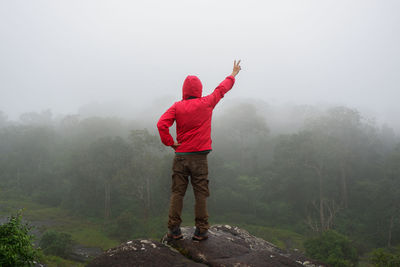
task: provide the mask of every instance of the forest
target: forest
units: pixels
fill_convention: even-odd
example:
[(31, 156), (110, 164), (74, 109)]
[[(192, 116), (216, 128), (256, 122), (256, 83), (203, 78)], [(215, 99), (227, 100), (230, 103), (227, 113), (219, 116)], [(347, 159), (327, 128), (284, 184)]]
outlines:
[[(255, 234), (262, 234), (263, 229), (276, 229), (300, 235), (306, 239), (333, 230), (348, 238), (360, 257), (378, 248), (394, 248), (400, 246), (400, 138), (389, 125), (381, 125), (355, 109), (343, 106), (320, 108), (312, 106), (291, 106), (283, 117), (267, 104), (249, 100), (235, 103), (214, 111), (212, 136), (213, 140), (213, 151), (208, 155), (209, 163), (210, 196), (208, 206), (211, 223), (239, 225)], [(165, 233), (170, 191), (173, 150), (162, 145), (156, 129), (157, 113), (150, 119), (124, 119), (116, 117), (84, 116), (77, 114), (56, 117), (49, 111), (24, 113), (17, 120), (8, 120), (6, 113), (0, 113), (0, 195), (2, 200), (22, 198), (51, 207), (57, 207), (70, 213), (100, 221), (106, 234), (119, 241), (142, 237), (159, 237)], [(184, 204), (184, 225), (194, 225), (193, 193), (188, 189)], [(279, 245), (288, 249), (296, 247), (287, 238), (277, 238)]]

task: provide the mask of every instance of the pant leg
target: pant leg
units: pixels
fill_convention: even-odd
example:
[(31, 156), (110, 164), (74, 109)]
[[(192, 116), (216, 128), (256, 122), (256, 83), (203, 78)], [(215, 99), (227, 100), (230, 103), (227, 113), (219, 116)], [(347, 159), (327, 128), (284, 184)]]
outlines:
[(185, 160), (183, 157), (179, 157), (175, 156), (172, 169), (173, 170), (172, 179), (171, 196), (170, 200), (169, 215), (168, 228), (172, 229), (176, 227), (179, 227), (182, 221), (181, 216), (183, 205), (183, 200), (188, 184), (188, 171), (186, 166), (185, 168)]
[(208, 184), (209, 184), (208, 175), (208, 169), (207, 154), (192, 155), (189, 161), (189, 167), (191, 175), (191, 180), (195, 198), (195, 221), (196, 227), (200, 228), (200, 232), (206, 232), (209, 228), (207, 207), (207, 198), (210, 194)]

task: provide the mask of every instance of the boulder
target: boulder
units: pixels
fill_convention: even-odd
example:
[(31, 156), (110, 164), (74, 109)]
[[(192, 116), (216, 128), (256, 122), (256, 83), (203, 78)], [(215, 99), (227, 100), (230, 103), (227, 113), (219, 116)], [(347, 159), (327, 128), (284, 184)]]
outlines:
[(194, 227), (183, 227), (182, 231), (184, 238), (180, 240), (173, 240), (164, 236), (162, 242), (175, 248), (183, 255), (197, 262), (203, 263), (209, 266), (252, 266), (269, 267), (291, 266), (295, 267), (306, 266), (327, 266), (315, 261), (310, 260), (299, 254), (297, 255), (283, 251), (274, 245), (262, 239), (251, 235), (246, 231), (237, 227), (233, 227), (228, 225), (214, 225), (209, 230), (208, 239), (200, 242), (191, 240), (195, 229)]
[(208, 239), (200, 242), (191, 240), (195, 229), (194, 227), (183, 227), (182, 231), (184, 238), (180, 240), (174, 240), (170, 239), (165, 235), (160, 242), (145, 240), (134, 240), (124, 243), (117, 247), (108, 250), (88, 264), (87, 267), (103, 267), (114, 266), (118, 267), (133, 266), (189, 266), (242, 267), (246, 266), (259, 267), (327, 267), (327, 265), (307, 258), (303, 255), (299, 253), (283, 251), (274, 245), (262, 239), (251, 235), (245, 230), (227, 225), (214, 225), (209, 230)]

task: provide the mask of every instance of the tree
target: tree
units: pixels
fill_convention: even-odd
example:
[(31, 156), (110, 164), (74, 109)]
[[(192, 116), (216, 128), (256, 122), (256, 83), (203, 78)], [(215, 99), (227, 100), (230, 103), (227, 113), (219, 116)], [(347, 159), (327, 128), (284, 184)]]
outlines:
[[(105, 222), (111, 217), (111, 208), (112, 198), (111, 193), (115, 182), (118, 178), (121, 172), (128, 166), (131, 159), (131, 150), (127, 142), (120, 137), (103, 137), (83, 147), (77, 148), (71, 155), (68, 163), (66, 167), (65, 175), (69, 176), (70, 181), (70, 195), (67, 202), (72, 210), (89, 215), (99, 216), (102, 209)], [(103, 206), (98, 204), (103, 202)]]
[(265, 164), (265, 158), (270, 157), (267, 153), (273, 150), (267, 149), (268, 145), (268, 139), (269, 129), (265, 119), (259, 112), (254, 104), (244, 103), (229, 108), (225, 113), (215, 118), (215, 126), (213, 126), (213, 134), (216, 141), (214, 146), (224, 158), (227, 161), (234, 162), (239, 166), (238, 171), (244, 175), (256, 175)]
[(53, 121), (53, 118), (51, 110), (45, 110), (40, 113), (34, 112), (24, 113), (20, 116), (20, 120), (23, 124), (30, 125), (43, 126), (47, 126), (52, 125)]
[[(374, 127), (363, 120), (357, 111), (343, 107), (329, 109), (326, 114), (309, 120), (305, 125), (304, 129), (298, 133), (282, 137), (275, 150), (275, 167), (278, 172), (278, 177), (285, 176), (290, 180), (289, 184), (296, 180), (309, 185), (301, 187), (312, 188), (319, 190), (311, 196), (318, 196), (317, 200), (306, 196), (302, 199), (308, 199), (308, 207), (307, 224), (317, 231), (324, 231), (332, 228), (336, 217), (339, 210), (347, 209), (349, 205), (349, 179), (354, 183), (356, 173), (365, 160), (365, 154), (369, 155), (376, 140), (374, 136)], [(313, 218), (313, 211), (317, 211), (319, 222), (316, 224)], [(299, 197), (300, 204), (305, 202)]]
[(351, 166), (354, 166), (360, 152), (372, 142), (371, 138), (375, 131), (374, 127), (363, 119), (358, 111), (356, 110), (345, 107), (335, 107), (328, 110), (326, 114), (308, 121), (306, 127), (315, 134), (329, 138), (332, 143), (329, 152), (332, 153), (332, 164), (336, 164), (335, 168), (341, 189), (341, 204), (344, 208), (348, 208), (348, 185), (349, 175), (351, 172)]
[(0, 266), (7, 267), (24, 266), (32, 264), (37, 260), (38, 256), (38, 252), (33, 246), (33, 241), (34, 237), (29, 234), (30, 227), (26, 224), (22, 224), (22, 216), (19, 212), (16, 216), (11, 216), (6, 224), (0, 225)]
[(382, 248), (380, 248), (373, 250), (370, 256), (370, 261), (377, 267), (396, 267), (400, 266), (400, 247), (399, 247), (392, 253)]
[(350, 267), (357, 266), (358, 258), (357, 251), (352, 245), (350, 241), (346, 236), (342, 235), (335, 231), (329, 230), (316, 237), (307, 240), (304, 244), (307, 256), (327, 263), (334, 267)]
[(152, 190), (151, 190), (155, 177), (160, 176), (159, 169), (156, 164), (160, 162), (162, 157), (161, 153), (164, 149), (160, 142), (158, 137), (149, 133), (146, 129), (142, 130), (133, 130), (129, 138), (132, 146), (133, 155), (129, 171), (131, 176), (133, 177), (132, 181), (135, 185), (129, 188), (135, 188), (135, 195), (142, 201), (144, 209), (144, 216), (147, 220), (151, 209), (152, 197)]
[(111, 186), (113, 181), (121, 170), (127, 166), (131, 158), (131, 151), (127, 143), (122, 138), (118, 137), (114, 138), (106, 137), (98, 140), (90, 145), (88, 156), (88, 163), (91, 169), (93, 175), (99, 178), (104, 185), (104, 216), (105, 220), (109, 219), (111, 212)]
[(70, 234), (60, 232), (52, 230), (47, 230), (42, 236), (39, 244), (44, 253), (58, 256), (66, 258), (72, 251), (73, 242)]
[[(329, 177), (328, 173), (331, 155), (329, 152), (331, 148), (332, 144), (330, 140), (308, 131), (304, 131), (288, 136), (282, 137), (275, 149), (274, 162), (274, 167), (277, 174), (276, 178), (282, 180), (277, 182), (283, 183), (285, 193), (292, 202), (296, 210), (305, 210), (308, 225), (315, 231), (323, 231), (331, 228), (337, 209), (334, 199), (328, 197), (326, 189)], [(313, 218), (314, 211), (317, 211), (317, 215), (319, 223), (315, 223)]]
[[(395, 222), (400, 220), (400, 143), (388, 157), (385, 163), (386, 171), (385, 175), (385, 179), (381, 182), (378, 188), (380, 193), (379, 198), (381, 205), (381, 207), (385, 212), (384, 218), (388, 218), (387, 244), (388, 248), (392, 246), (393, 232), (400, 233), (400, 228)], [(396, 243), (400, 241), (397, 237)]]

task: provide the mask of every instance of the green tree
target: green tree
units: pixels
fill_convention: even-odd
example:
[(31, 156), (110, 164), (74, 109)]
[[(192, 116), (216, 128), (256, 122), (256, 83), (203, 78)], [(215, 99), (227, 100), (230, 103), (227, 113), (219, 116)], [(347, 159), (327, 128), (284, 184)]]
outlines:
[(163, 154), (164, 148), (160, 142), (159, 137), (151, 134), (145, 129), (143, 130), (133, 130), (129, 138), (131, 146), (132, 146), (133, 154), (132, 160), (128, 170), (129, 176), (133, 178), (125, 182), (131, 183), (130, 187), (134, 196), (142, 202), (145, 220), (148, 218), (152, 209), (154, 185), (154, 181), (156, 178), (165, 175), (160, 173), (160, 163)]
[[(72, 204), (71, 208), (75, 208), (84, 213), (88, 212), (97, 216), (100, 215), (101, 206), (103, 211), (104, 220), (107, 221), (111, 215), (112, 201), (111, 194), (113, 190), (113, 186), (119, 175), (129, 164), (131, 157), (131, 150), (127, 142), (120, 137), (102, 137), (82, 148), (76, 150), (71, 160), (71, 166), (69, 166), (72, 183), (70, 191), (71, 195)], [(105, 203), (100, 206), (99, 203)]]
[(285, 192), (291, 202), (300, 210), (304, 210), (307, 223), (314, 231), (324, 231), (332, 228), (340, 211), (346, 211), (349, 207), (349, 197), (354, 185), (360, 177), (366, 176), (360, 169), (367, 169), (371, 166), (376, 166), (375, 162), (372, 162), (373, 148), (376, 142), (375, 129), (371, 124), (363, 119), (357, 111), (344, 107), (337, 107), (329, 110), (323, 115), (309, 120), (305, 125), (304, 129), (295, 134), (282, 136), (275, 148), (273, 169), (276, 173), (277, 183), (283, 185), (280, 191)]
[(0, 266), (6, 267), (25, 266), (32, 264), (37, 260), (38, 256), (38, 251), (34, 248), (33, 243), (34, 237), (29, 234), (30, 227), (26, 224), (22, 223), (22, 216), (19, 212), (16, 216), (11, 216), (6, 224), (0, 225)]
[(59, 256), (64, 258), (68, 256), (72, 250), (73, 243), (72, 238), (70, 234), (60, 232), (52, 230), (48, 230), (42, 236), (39, 244), (41, 248), (45, 254), (49, 254)]
[(393, 254), (385, 249), (381, 248), (379, 248), (372, 251), (369, 260), (377, 267), (396, 267), (400, 266), (400, 251), (399, 247)]
[(331, 265), (335, 267), (350, 267), (357, 266), (358, 261), (358, 257), (356, 249), (352, 245), (350, 241), (346, 236), (342, 235), (337, 232), (333, 230), (329, 230), (314, 238), (308, 239), (304, 244), (307, 256), (315, 259), (320, 260)]
[[(387, 219), (388, 223), (387, 232), (387, 246), (391, 247), (394, 237), (399, 235), (400, 231), (400, 226), (394, 222), (399, 221), (400, 217), (400, 143), (387, 158), (385, 164), (385, 177), (378, 187), (380, 194), (378, 200), (380, 201), (381, 207), (384, 212), (382, 217)], [(397, 237), (393, 242), (400, 242), (399, 237)]]
[(268, 158), (268, 152), (272, 151), (268, 146), (268, 142), (269, 129), (265, 119), (260, 113), (255, 105), (247, 103), (243, 103), (230, 108), (223, 114), (215, 118), (215, 124), (213, 127), (213, 134), (216, 140), (214, 147), (226, 161), (236, 165), (238, 174), (247, 175), (256, 175), (265, 165), (266, 158)]

